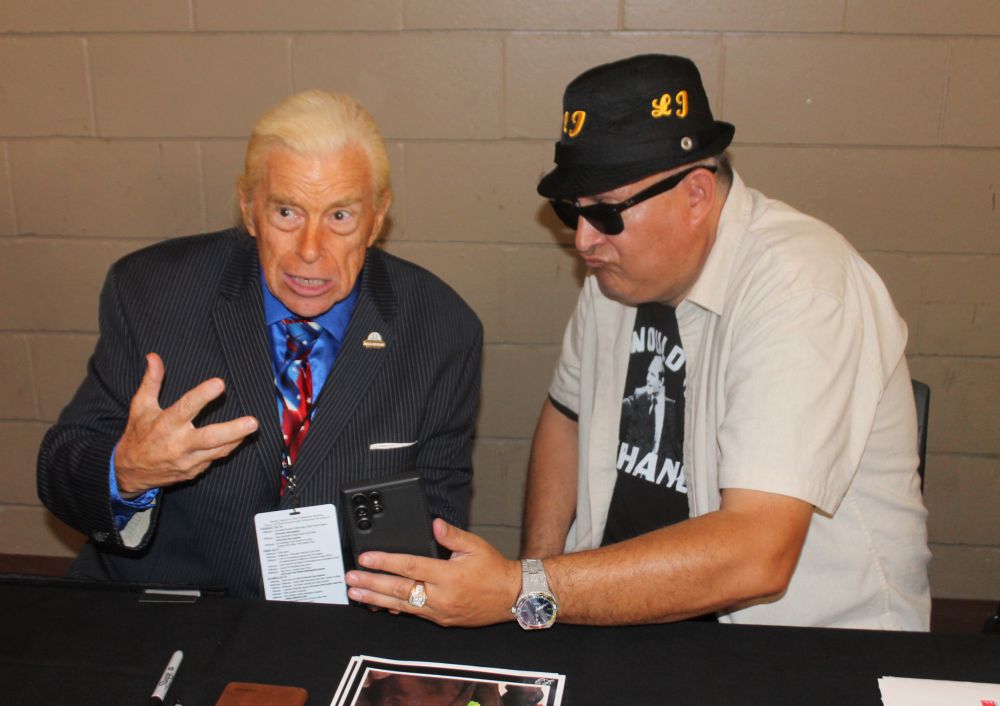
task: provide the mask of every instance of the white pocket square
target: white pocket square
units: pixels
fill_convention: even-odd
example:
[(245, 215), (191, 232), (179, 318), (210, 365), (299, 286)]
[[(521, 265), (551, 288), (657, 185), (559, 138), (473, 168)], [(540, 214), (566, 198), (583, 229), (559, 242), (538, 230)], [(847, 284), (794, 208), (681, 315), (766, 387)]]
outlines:
[(369, 450), (389, 450), (409, 447), (415, 445), (417, 441), (413, 441), (409, 442), (379, 442), (370, 444)]

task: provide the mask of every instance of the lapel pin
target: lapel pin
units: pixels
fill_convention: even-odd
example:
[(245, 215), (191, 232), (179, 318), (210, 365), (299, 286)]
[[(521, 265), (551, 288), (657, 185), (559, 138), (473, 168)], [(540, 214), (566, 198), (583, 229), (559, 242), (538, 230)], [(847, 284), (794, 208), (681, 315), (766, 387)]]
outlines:
[(371, 349), (383, 349), (386, 347), (386, 343), (379, 332), (372, 331), (374, 332), (369, 333), (367, 337), (363, 342), (363, 347)]

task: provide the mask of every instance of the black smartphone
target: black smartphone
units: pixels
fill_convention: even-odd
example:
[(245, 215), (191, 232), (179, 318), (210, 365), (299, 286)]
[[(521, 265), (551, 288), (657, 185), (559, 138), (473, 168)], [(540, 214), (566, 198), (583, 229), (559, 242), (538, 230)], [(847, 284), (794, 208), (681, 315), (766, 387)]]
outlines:
[(416, 474), (401, 474), (378, 481), (355, 484), (341, 488), (340, 512), (352, 552), (355, 567), (359, 555), (371, 550), (419, 555), (438, 558), (439, 554), (433, 537), (431, 516), (420, 476)]

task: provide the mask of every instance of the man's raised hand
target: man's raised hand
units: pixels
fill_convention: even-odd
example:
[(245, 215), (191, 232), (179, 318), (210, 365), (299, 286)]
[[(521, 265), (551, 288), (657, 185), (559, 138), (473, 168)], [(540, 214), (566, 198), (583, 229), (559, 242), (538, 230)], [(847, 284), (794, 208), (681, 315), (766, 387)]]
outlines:
[(257, 420), (249, 416), (196, 428), (192, 422), (206, 405), (224, 392), (225, 384), (221, 378), (210, 378), (187, 392), (165, 411), (158, 403), (165, 370), (163, 362), (155, 352), (146, 355), (147, 369), (136, 393), (131, 400), (128, 422), (117, 448), (115, 459), (115, 474), (122, 497), (135, 496), (153, 488), (163, 487), (192, 479), (201, 474), (213, 461), (228, 455), (250, 434), (258, 428)]

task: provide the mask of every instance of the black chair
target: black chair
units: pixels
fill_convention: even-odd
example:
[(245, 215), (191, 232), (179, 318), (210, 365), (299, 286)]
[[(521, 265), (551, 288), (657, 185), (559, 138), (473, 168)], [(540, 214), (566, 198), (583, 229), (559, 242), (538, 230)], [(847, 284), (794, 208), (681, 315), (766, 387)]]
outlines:
[(985, 622), (982, 630), (983, 634), (989, 634), (1000, 635), (1000, 604), (998, 604), (997, 612), (990, 616)]
[(912, 380), (912, 385), (916, 406), (918, 429), (918, 445), (919, 463), (918, 470), (921, 492), (924, 490), (925, 463), (927, 440), (927, 430), (930, 396), (930, 389), (928, 385), (916, 380)]
[[(918, 447), (919, 461), (918, 472), (920, 479), (921, 492), (923, 491), (925, 470), (925, 463), (927, 439), (927, 426), (929, 410), (930, 390), (928, 384), (915, 380), (911, 380), (912, 384), (917, 414), (918, 430)], [(982, 629), (982, 634), (995, 634), (1000, 635), (1000, 603), (995, 613), (986, 619)]]

